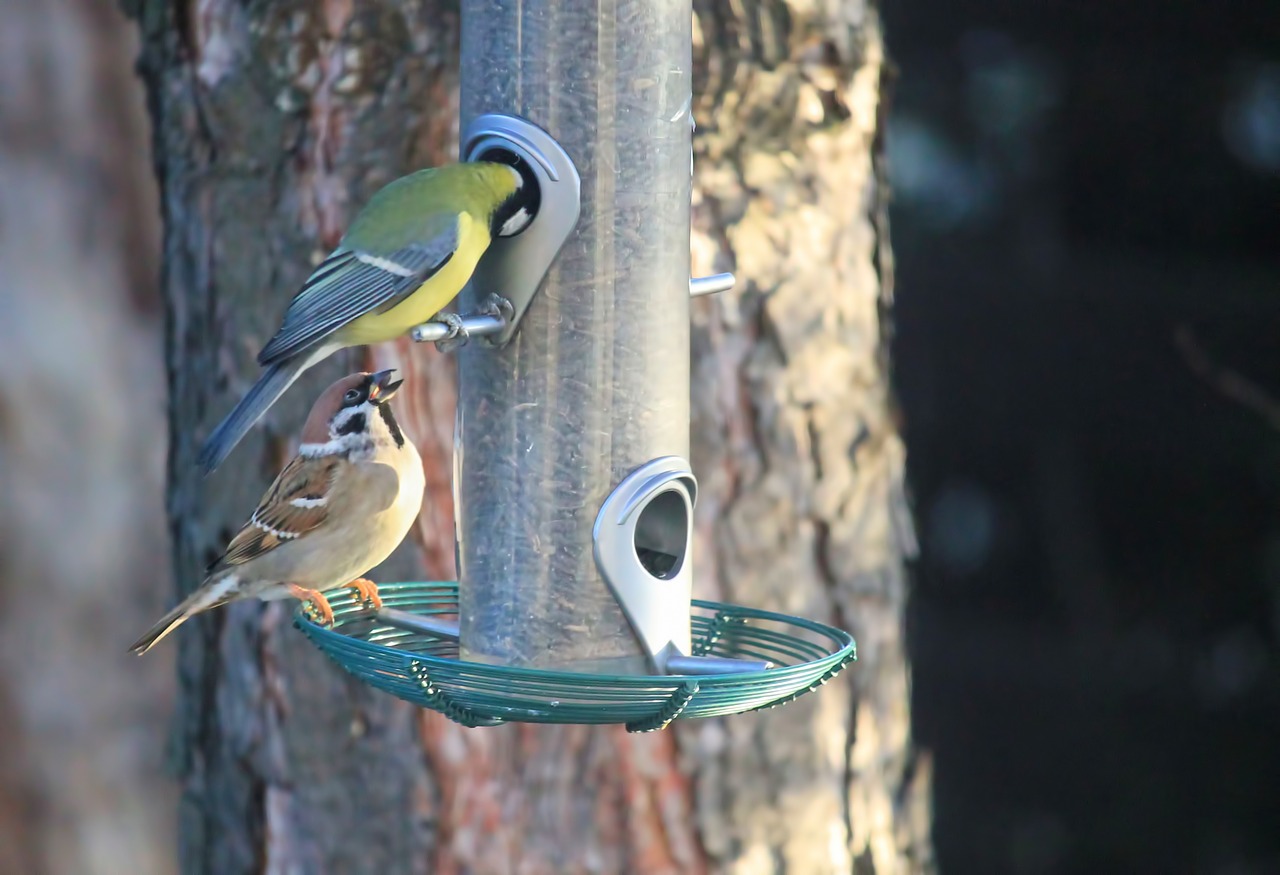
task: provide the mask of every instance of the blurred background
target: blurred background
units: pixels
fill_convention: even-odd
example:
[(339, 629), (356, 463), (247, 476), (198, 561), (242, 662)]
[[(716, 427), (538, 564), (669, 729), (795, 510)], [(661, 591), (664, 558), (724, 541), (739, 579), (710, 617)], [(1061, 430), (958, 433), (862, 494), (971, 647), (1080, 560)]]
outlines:
[[(1280, 6), (1271, 0), (1206, 3), (907, 0), (884, 4), (897, 73), (888, 142), (897, 266), (895, 366), (923, 547), (910, 619), (917, 740), (934, 752), (937, 856), (945, 873), (1189, 872), (1239, 875), (1280, 871), (1280, 754), (1280, 354)], [(174, 668), (165, 658), (136, 660), (123, 649), (172, 598), (162, 496), (166, 425), (157, 274), (157, 205), (142, 89), (132, 73), (136, 35), (113, 4), (96, 0), (10, 0), (0, 38), (0, 344), (7, 369), (0, 392), (0, 872), (174, 872), (174, 790), (162, 773)]]
[(935, 752), (935, 836), (943, 872), (1280, 872), (1280, 662), (1280, 31), (1280, 3), (1257, 2), (908, 0), (886, 4), (888, 42), (899, 70), (888, 142), (897, 266), (895, 367), (922, 543), (910, 624), (917, 740)]
[(98, 0), (6, 0), (0, 36), (0, 342), (4, 371), (0, 384), (0, 754), (0, 873), (16, 875), (113, 872), (158, 875), (175, 871), (176, 789), (163, 773), (175, 678), (171, 659), (139, 660), (125, 648), (172, 600), (163, 492), (166, 425), (158, 272), (158, 201), (150, 165), (150, 136), (141, 85), (133, 74), (137, 31), (111, 2)]

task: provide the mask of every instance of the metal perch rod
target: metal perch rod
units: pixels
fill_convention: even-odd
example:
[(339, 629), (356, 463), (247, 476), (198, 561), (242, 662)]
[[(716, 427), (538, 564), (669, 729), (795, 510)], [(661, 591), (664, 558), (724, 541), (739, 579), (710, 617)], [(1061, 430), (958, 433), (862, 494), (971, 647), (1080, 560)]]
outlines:
[[(500, 316), (484, 314), (474, 314), (462, 317), (462, 328), (468, 335), (475, 336), (495, 335), (502, 332), (507, 327), (507, 320)], [(734, 274), (726, 272), (703, 277), (691, 278), (689, 284), (691, 297), (700, 297), (726, 291), (733, 287), (736, 281)], [(443, 322), (431, 321), (415, 327), (411, 332), (412, 339), (417, 342), (438, 342), (447, 338), (451, 330), (450, 326)]]
[[(672, 675), (703, 676), (723, 674), (744, 674), (764, 671), (774, 667), (773, 661), (709, 656), (689, 656), (679, 655), (671, 658), (667, 664), (667, 672)], [(379, 621), (396, 628), (429, 635), (442, 639), (457, 642), (460, 636), (458, 621), (413, 613), (406, 611), (384, 607), (376, 612), (375, 616)]]
[[(482, 336), (500, 333), (508, 323), (501, 315), (473, 314), (462, 317), (461, 323), (463, 331), (472, 336)], [(410, 333), (413, 340), (419, 342), (436, 342), (446, 339), (451, 331), (451, 327), (443, 322), (431, 321), (415, 327)]]
[(692, 278), (690, 282), (690, 297), (699, 297), (726, 291), (733, 287), (736, 281), (733, 273), (725, 272), (704, 277)]

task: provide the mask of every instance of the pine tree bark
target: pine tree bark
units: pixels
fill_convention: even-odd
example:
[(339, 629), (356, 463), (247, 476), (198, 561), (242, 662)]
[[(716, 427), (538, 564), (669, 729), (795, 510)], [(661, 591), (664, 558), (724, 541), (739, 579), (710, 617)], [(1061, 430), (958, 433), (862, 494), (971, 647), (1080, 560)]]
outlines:
[(732, 267), (740, 281), (734, 292), (695, 307), (694, 468), (700, 478), (698, 581), (716, 587), (710, 597), (830, 620), (856, 634), (860, 659), (835, 687), (760, 716), (681, 727), (681, 752), (699, 765), (695, 780), (701, 844), (731, 872), (930, 872), (928, 763), (910, 748), (909, 668), (903, 639), (907, 584), (904, 563), (916, 548), (903, 488), (904, 450), (895, 425), (888, 370), (888, 334), (893, 274), (887, 223), (887, 188), (881, 158), (886, 60), (877, 7), (861, 0), (823, 4), (697, 0), (694, 49), (704, 75), (694, 85), (701, 134), (696, 141), (694, 272)]
[[(883, 183), (877, 162), (883, 49), (875, 8), (862, 5), (698, 0), (695, 27), (700, 72), (695, 264), (736, 269), (740, 288), (696, 308), (694, 462), (699, 478), (699, 594), (834, 620), (859, 635), (861, 659), (839, 682), (776, 712), (703, 722), (655, 735), (629, 736), (620, 728), (514, 726), (468, 731), (343, 678), (288, 625), (286, 609), (247, 604), (216, 612), (179, 638), (183, 703), (178, 723), (183, 869), (188, 872), (498, 873), (909, 872), (928, 870), (927, 771), (910, 753), (907, 667), (902, 640), (906, 555), (912, 543), (901, 487), (903, 453), (890, 412), (883, 321), (890, 284)], [(355, 206), (391, 177), (456, 155), (457, 20), (445, 0), (327, 0), (317, 3), (133, 0), (146, 43), (141, 68), (149, 87), (164, 215), (172, 437), (169, 504), (177, 578), (191, 586), (285, 458), (311, 395), (357, 359), (334, 360), (306, 375), (214, 477), (202, 482), (193, 468), (195, 447), (256, 374), (254, 356), (316, 257), (337, 241)], [(375, 575), (453, 576), (450, 476), (454, 394), (452, 362), (403, 340), (369, 351), (374, 363), (407, 369), (407, 428), (428, 462), (428, 487), (418, 539)]]

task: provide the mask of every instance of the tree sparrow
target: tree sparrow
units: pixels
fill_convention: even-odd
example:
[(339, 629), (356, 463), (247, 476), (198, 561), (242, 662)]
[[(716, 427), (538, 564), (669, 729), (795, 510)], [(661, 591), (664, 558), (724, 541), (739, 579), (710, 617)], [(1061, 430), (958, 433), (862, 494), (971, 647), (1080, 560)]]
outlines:
[(250, 518), (231, 541), (224, 555), (211, 565), (201, 586), (161, 619), (130, 648), (133, 653), (144, 653), (191, 616), (242, 598), (280, 599), (292, 596), (306, 601), (324, 622), (333, 622), (333, 612), (322, 591), (345, 583), (375, 609), (382, 607), (376, 585), (360, 576), (386, 559), (405, 537), (420, 510), (425, 485), (424, 470), (418, 452), (399, 427), (388, 403), (403, 381), (392, 381), (394, 368), (378, 372), (352, 374), (330, 385), (315, 403), (304, 425), (298, 455), (281, 471)]

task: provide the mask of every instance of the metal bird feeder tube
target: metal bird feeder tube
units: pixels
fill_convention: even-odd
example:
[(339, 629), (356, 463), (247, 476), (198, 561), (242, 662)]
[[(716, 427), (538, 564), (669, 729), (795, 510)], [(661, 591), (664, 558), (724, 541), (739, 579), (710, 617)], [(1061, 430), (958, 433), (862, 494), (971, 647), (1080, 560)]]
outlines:
[[(649, 654), (598, 568), (593, 532), (601, 506), (622, 480), (638, 467), (660, 457), (686, 459), (689, 447), (689, 271), (691, 118), (691, 9), (689, 0), (535, 0), (464, 0), (462, 7), (462, 128), (487, 114), (517, 116), (545, 130), (569, 155), (581, 180), (580, 216), (506, 346), (472, 343), (462, 350), (455, 475), (462, 659), (500, 665), (626, 675), (651, 672)], [(464, 310), (495, 290), (474, 281)]]

